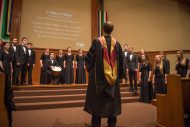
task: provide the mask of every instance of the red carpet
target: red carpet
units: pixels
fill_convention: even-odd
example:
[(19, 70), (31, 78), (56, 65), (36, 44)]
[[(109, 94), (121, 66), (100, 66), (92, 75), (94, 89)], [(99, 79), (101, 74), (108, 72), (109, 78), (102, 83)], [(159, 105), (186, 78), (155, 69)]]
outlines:
[[(91, 117), (90, 115), (83, 111), (83, 107), (77, 107), (75, 108), (65, 108), (42, 110), (21, 111), (17, 111), (13, 113), (13, 127), (89, 127), (90, 123)], [(118, 118), (118, 122), (117, 127), (155, 127), (156, 119), (156, 108), (150, 104), (138, 103), (128, 103), (122, 104), (122, 113)], [(102, 119), (102, 127), (106, 127), (106, 119)]]

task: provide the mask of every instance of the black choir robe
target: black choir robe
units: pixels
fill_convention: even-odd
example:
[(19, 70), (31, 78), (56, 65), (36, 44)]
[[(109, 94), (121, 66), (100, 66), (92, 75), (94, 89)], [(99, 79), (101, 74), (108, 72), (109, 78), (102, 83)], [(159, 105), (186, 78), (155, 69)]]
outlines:
[[(123, 66), (123, 60), (122, 49), (119, 43), (117, 41), (115, 46), (115, 48), (114, 46), (116, 52), (117, 70), (117, 78), (115, 84), (116, 85), (110, 86), (109, 85), (104, 75), (103, 58), (103, 48), (98, 39), (94, 39), (96, 40), (93, 40), (92, 44), (85, 58), (85, 62), (87, 70), (89, 73), (89, 78), (88, 85), (84, 110), (92, 115), (98, 116), (103, 118), (114, 117), (120, 114), (121, 112), (121, 97), (120, 92), (119, 79), (123, 78), (124, 77)], [(106, 38), (106, 42), (111, 40), (108, 38)]]

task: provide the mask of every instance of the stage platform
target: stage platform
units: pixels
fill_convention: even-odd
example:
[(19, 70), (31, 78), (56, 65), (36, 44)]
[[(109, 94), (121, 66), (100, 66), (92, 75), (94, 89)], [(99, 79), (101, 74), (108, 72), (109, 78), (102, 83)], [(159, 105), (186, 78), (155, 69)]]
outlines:
[[(47, 109), (64, 108), (83, 107), (84, 105), (86, 94), (87, 84), (73, 84), (53, 85), (41, 85), (37, 84), (35, 85), (16, 86), (12, 86), (14, 93), (14, 99), (18, 111), (25, 110), (36, 110)], [(133, 93), (129, 92), (128, 91), (129, 88), (127, 84), (120, 84), (121, 95), (122, 99), (122, 103), (126, 103), (137, 102), (139, 98), (139, 94), (135, 94), (135, 96)], [(138, 89), (138, 93), (139, 93), (139, 87)]]

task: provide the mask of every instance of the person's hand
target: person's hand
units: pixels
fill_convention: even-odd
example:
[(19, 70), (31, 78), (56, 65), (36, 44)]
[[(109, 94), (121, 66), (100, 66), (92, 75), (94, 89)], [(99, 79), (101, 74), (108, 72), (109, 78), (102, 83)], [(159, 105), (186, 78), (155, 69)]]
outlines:
[(185, 78), (189, 78), (189, 76), (187, 74)]
[(135, 69), (136, 72), (138, 72), (138, 69)]
[(84, 64), (84, 70), (86, 68)]
[(29, 62), (28, 65), (27, 63), (28, 67), (30, 66)]
[(35, 64), (33, 64), (33, 67), (35, 67)]
[(148, 78), (148, 82), (151, 82), (151, 78)]
[(21, 63), (17, 62), (17, 66), (20, 66), (20, 64)]
[(4, 70), (3, 66), (0, 66), (0, 68), (2, 68), (3, 72)]

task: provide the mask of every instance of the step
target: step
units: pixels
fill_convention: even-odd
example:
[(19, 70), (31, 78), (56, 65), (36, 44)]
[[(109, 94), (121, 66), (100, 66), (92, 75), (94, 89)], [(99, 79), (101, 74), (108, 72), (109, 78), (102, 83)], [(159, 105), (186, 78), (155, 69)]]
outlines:
[[(31, 85), (17, 86), (13, 85), (12, 87), (14, 91), (23, 90), (45, 90), (47, 89), (52, 90), (61, 89), (59, 88), (64, 89), (77, 89), (75, 88), (79, 89), (83, 88), (87, 88), (88, 85), (86, 84), (69, 84), (55, 85), (42, 85), (38, 84), (36, 85)], [(121, 82), (120, 87), (127, 87), (128, 85), (129, 84), (122, 83)]]
[[(48, 109), (63, 108), (68, 108), (79, 107), (83, 107), (84, 105), (85, 100), (75, 100), (73, 101), (64, 101), (48, 102), (43, 102), (27, 103), (16, 103), (17, 109), (17, 111), (26, 110), (35, 110)], [(138, 96), (134, 97), (123, 97), (122, 99), (122, 103), (128, 103), (137, 102), (139, 98)]]
[[(14, 98), (14, 102), (17, 103), (27, 103), (31, 102), (29, 103), (36, 102), (46, 102), (61, 101), (77, 100), (85, 100), (86, 94), (70, 94), (66, 95), (55, 95), (39, 96), (17, 96)], [(133, 93), (127, 92), (121, 92), (121, 97), (126, 97), (139, 96), (137, 95), (133, 95)]]
[[(14, 93), (15, 97), (28, 96), (41, 96), (56, 95), (66, 95), (81, 94), (85, 94), (86, 92), (86, 88), (77, 89), (73, 89), (73, 88), (71, 89), (54, 89), (38, 90), (39, 89), (35, 90), (18, 90), (14, 91)], [(126, 87), (121, 87), (120, 90), (122, 92), (128, 92), (128, 88)], [(138, 89), (139, 91), (139, 88)]]

